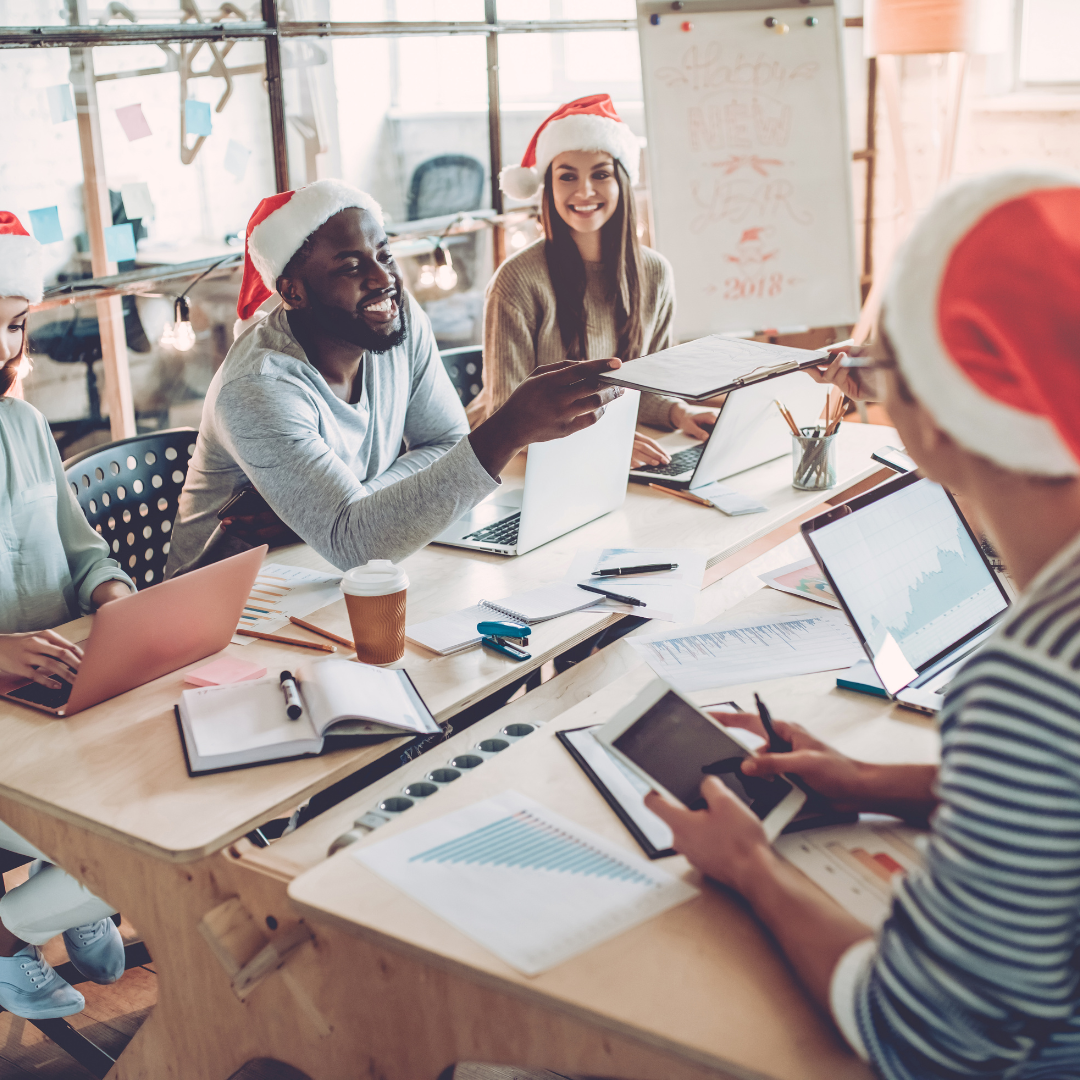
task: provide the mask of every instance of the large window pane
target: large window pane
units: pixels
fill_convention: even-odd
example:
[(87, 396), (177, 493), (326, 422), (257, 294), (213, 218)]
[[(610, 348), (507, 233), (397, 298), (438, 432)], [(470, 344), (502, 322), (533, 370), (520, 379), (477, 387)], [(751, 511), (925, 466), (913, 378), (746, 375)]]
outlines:
[[(191, 75), (187, 80), (188, 104), (181, 110), (181, 74), (171, 64), (187, 67), (178, 45), (113, 47), (88, 50), (6, 50), (0, 72), (0, 100), (13, 103), (5, 118), (10, 145), (23, 148), (19, 153), (0, 155), (0, 208), (14, 211), (43, 244), (47, 288), (93, 277), (83, 176), (83, 148), (94, 144), (103, 167), (95, 178), (107, 191), (108, 273), (145, 271), (149, 279), (161, 265), (235, 256), (247, 219), (259, 199), (275, 190), (268, 107), (263, 78), (264, 51), (260, 43), (238, 43), (230, 50), (214, 46), (230, 73), (231, 90), (218, 113), (229, 84), (224, 78), (198, 75), (216, 61), (209, 47), (185, 48)], [(195, 338), (188, 350), (160, 342), (166, 325), (173, 323), (174, 301), (192, 278), (145, 287), (149, 295), (122, 299), (123, 338), (134, 391), (137, 423), (146, 429), (196, 420), (206, 384), (231, 342), (239, 273), (212, 275), (191, 293), (191, 323)], [(29, 329), (35, 369), (26, 384), (26, 395), (55, 424), (74, 432), (77, 420), (86, 436), (108, 439), (97, 305), (84, 304), (45, 308), (33, 316)], [(203, 138), (188, 130), (184, 163), (181, 152), (181, 117), (189, 128), (211, 132)], [(87, 94), (82, 93), (83, 73), (93, 81)]]
[[(372, 194), (382, 204), (390, 228), (411, 234), (410, 222), (490, 207), (489, 158), (485, 39), (481, 36), (439, 36), (416, 38), (309, 39), (289, 41), (285, 78), (291, 181), (293, 186), (336, 175)], [(483, 289), (491, 272), (490, 230), (440, 240), (454, 268), (440, 273), (434, 250), (444, 226), (437, 226), (431, 234), (394, 243), (407, 286), (431, 317), (437, 339), (443, 348), (479, 342)]]
[(280, 18), (285, 21), (386, 22), (402, 21), (415, 22), (483, 22), (485, 17), (483, 0), (279, 0)]
[(1020, 61), (1020, 78), (1022, 82), (1036, 84), (1080, 82), (1080, 4), (1073, 0), (1025, 0), (1023, 12), (1022, 43)]
[[(0, 0), (0, 26), (61, 26), (79, 22), (96, 25), (130, 25), (131, 20), (121, 13), (108, 9), (107, 0), (5, 0)], [(138, 0), (124, 6), (135, 14), (139, 23), (156, 25), (189, 21), (192, 15), (182, 9), (179, 0)], [(221, 0), (194, 0), (196, 8), (207, 22), (217, 21)], [(236, 5), (245, 11), (246, 21), (261, 21), (261, 12), (258, 0), (247, 0)], [(230, 12), (229, 17), (234, 18), (236, 13)]]

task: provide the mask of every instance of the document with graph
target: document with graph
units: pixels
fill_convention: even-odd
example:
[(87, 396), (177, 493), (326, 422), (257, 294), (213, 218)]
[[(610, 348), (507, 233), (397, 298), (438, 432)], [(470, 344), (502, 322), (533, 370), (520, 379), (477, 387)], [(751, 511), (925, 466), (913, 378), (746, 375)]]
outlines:
[[(286, 564), (264, 563), (239, 620), (238, 627), (270, 634), (289, 625), (289, 616), (304, 617), (343, 598), (340, 588), (341, 575), (324, 573)], [(233, 644), (247, 645), (256, 639), (236, 634), (231, 639)]]
[(842, 612), (814, 609), (789, 614), (722, 619), (702, 627), (663, 632), (626, 639), (658, 675), (676, 689), (686, 692), (734, 685), (742, 683), (849, 667), (865, 657), (860, 644)]
[(526, 975), (536, 975), (691, 898), (699, 890), (519, 793), (508, 791), (418, 826), (381, 843), (352, 851), (353, 857), (480, 945)]
[(853, 916), (875, 929), (881, 926), (890, 912), (894, 878), (925, 864), (923, 852), (927, 834), (890, 818), (865, 814), (857, 823), (824, 827), (782, 835), (774, 842), (774, 850), (801, 871)]

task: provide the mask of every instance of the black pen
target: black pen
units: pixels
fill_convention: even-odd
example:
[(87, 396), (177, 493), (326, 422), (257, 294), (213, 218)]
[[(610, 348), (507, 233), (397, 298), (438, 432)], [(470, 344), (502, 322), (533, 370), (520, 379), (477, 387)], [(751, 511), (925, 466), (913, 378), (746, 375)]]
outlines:
[(577, 587), (589, 592), (598, 594), (618, 602), (634, 606), (645, 607), (646, 603), (635, 598), (600, 589), (590, 585), (578, 583)]
[(775, 729), (768, 709), (755, 692), (755, 699), (762, 724), (768, 737), (770, 753), (790, 753), (794, 747), (792, 743), (782, 738)]
[(621, 576), (646, 573), (664, 572), (677, 569), (679, 564), (669, 563), (660, 563), (593, 571), (591, 576), (600, 577)]
[(285, 700), (287, 714), (290, 720), (298, 720), (303, 713), (302, 702), (292, 672), (286, 670), (280, 673), (279, 679)]

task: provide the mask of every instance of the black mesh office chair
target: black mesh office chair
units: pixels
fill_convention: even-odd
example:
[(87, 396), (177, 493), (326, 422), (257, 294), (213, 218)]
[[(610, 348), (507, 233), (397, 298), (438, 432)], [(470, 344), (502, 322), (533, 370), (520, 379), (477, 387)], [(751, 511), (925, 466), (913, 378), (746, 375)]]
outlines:
[(84, 452), (64, 462), (66, 476), (90, 524), (106, 539), (115, 558), (140, 589), (162, 581), (169, 552), (171, 529), (198, 432), (190, 428), (176, 428), (116, 441)]
[(441, 352), (442, 361), (463, 405), (467, 406), (482, 390), (482, 348), (478, 346), (465, 346), (458, 348), (448, 349)]

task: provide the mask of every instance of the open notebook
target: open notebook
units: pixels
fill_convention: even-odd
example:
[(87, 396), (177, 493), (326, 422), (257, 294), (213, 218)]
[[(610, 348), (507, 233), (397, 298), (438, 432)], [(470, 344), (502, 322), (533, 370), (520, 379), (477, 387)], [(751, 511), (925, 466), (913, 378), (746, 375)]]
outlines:
[(450, 655), (480, 643), (481, 637), (476, 628), (480, 621), (506, 619), (530, 626), (602, 603), (604, 598), (577, 588), (573, 583), (557, 582), (494, 601), (482, 600), (476, 605), (451, 614), (406, 627), (406, 639), (441, 655)]
[(289, 720), (278, 676), (255, 681), (185, 690), (175, 710), (190, 774), (195, 775), (316, 754), (339, 745), (356, 745), (401, 735), (435, 733), (440, 729), (405, 671), (380, 668), (339, 659), (300, 664), (294, 672), (304, 711), (298, 720)]

